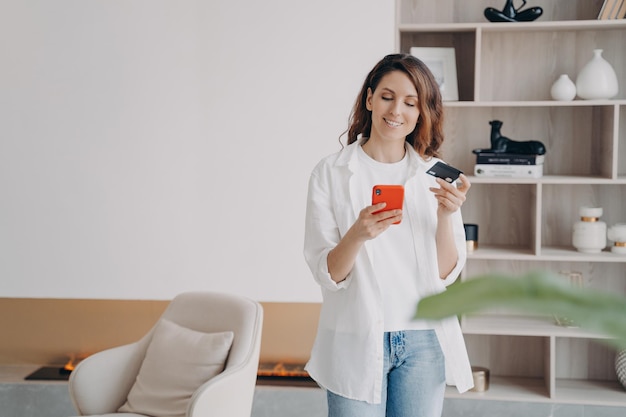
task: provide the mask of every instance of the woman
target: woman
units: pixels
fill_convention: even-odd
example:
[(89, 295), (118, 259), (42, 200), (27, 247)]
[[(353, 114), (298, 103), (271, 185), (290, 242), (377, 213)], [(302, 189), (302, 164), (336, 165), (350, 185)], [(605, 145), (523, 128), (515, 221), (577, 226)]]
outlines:
[[(315, 343), (306, 370), (327, 392), (329, 417), (432, 417), (441, 415), (446, 378), (462, 393), (473, 386), (472, 374), (458, 320), (453, 318), (435, 322), (412, 320), (419, 298), (442, 291), (458, 277), (466, 259), (465, 239), (460, 208), (470, 187), (468, 179), (462, 174), (458, 187), (425, 173), (438, 160), (438, 152), (443, 140), (442, 125), (443, 107), (439, 90), (432, 74), (422, 62), (411, 55), (395, 54), (384, 57), (368, 74), (352, 111), (348, 133), (348, 145), (338, 153), (325, 158), (315, 167), (310, 177), (305, 230), (305, 259), (322, 290), (323, 300)], [(403, 184), (405, 189), (404, 209), (383, 211), (385, 203), (371, 205), (372, 187), (377, 184)]]

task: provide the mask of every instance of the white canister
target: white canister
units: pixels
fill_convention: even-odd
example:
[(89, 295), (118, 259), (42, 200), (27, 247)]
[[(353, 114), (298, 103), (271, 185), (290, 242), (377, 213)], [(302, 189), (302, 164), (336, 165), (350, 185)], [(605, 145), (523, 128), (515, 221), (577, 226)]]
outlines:
[(599, 253), (606, 247), (607, 231), (605, 222), (600, 221), (603, 211), (602, 207), (581, 207), (579, 211), (580, 215), (580, 221), (574, 224), (573, 229), (572, 241), (573, 245), (578, 251), (586, 253)]
[(611, 248), (611, 253), (622, 254), (626, 254), (626, 223), (619, 223), (612, 226), (608, 228), (607, 236), (608, 240), (614, 242)]

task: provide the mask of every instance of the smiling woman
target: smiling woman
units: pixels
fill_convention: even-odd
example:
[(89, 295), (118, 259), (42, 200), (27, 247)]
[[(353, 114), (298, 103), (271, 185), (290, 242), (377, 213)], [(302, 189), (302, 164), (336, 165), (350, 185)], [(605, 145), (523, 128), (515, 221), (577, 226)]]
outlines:
[[(316, 340), (306, 370), (328, 393), (329, 416), (441, 416), (447, 374), (461, 393), (472, 387), (473, 379), (458, 320), (430, 321), (412, 320), (415, 303), (426, 294), (440, 293), (457, 278), (465, 262), (465, 237), (460, 208), (470, 187), (467, 177), (460, 175), (458, 185), (427, 175), (428, 167), (441, 160), (436, 157), (443, 140), (441, 96), (434, 77), (423, 62), (408, 54), (391, 54), (381, 59), (367, 75), (352, 111), (347, 147), (323, 159), (311, 173), (305, 225), (305, 256), (314, 280), (322, 288), (323, 300)], [(370, 201), (371, 191), (384, 188), (406, 189), (402, 207), (386, 210), (387, 202)]]
[(392, 142), (399, 142), (401, 153), (396, 156), (377, 155), (380, 161), (388, 163), (396, 162), (404, 156), (404, 139), (415, 130), (420, 114), (418, 103), (418, 94), (415, 86), (411, 80), (404, 72), (394, 71), (387, 74), (375, 92), (369, 87), (367, 91), (366, 107), (372, 114), (372, 127), (369, 140), (363, 145), (363, 149), (370, 157), (374, 157), (372, 148), (375, 141)]

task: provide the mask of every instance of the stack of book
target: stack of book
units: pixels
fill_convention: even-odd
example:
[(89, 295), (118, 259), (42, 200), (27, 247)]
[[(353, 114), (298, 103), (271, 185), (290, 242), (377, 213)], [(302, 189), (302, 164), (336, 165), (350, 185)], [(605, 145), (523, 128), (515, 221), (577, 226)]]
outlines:
[(528, 178), (540, 178), (543, 174), (543, 165), (545, 155), (525, 154), (503, 153), (483, 151), (476, 153), (476, 162), (474, 170), (474, 175), (484, 177)]
[(605, 0), (600, 11), (598, 18), (600, 20), (605, 20), (622, 19), (626, 17), (626, 0)]

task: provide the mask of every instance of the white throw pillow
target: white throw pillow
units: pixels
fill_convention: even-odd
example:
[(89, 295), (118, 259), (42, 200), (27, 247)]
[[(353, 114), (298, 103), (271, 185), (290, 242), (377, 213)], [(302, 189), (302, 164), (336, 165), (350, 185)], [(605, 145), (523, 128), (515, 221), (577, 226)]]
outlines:
[(126, 402), (118, 411), (135, 413), (160, 417), (184, 417), (191, 395), (205, 382), (222, 372), (234, 337), (233, 332), (205, 333), (189, 329), (162, 318), (157, 325), (135, 382), (131, 389)]

